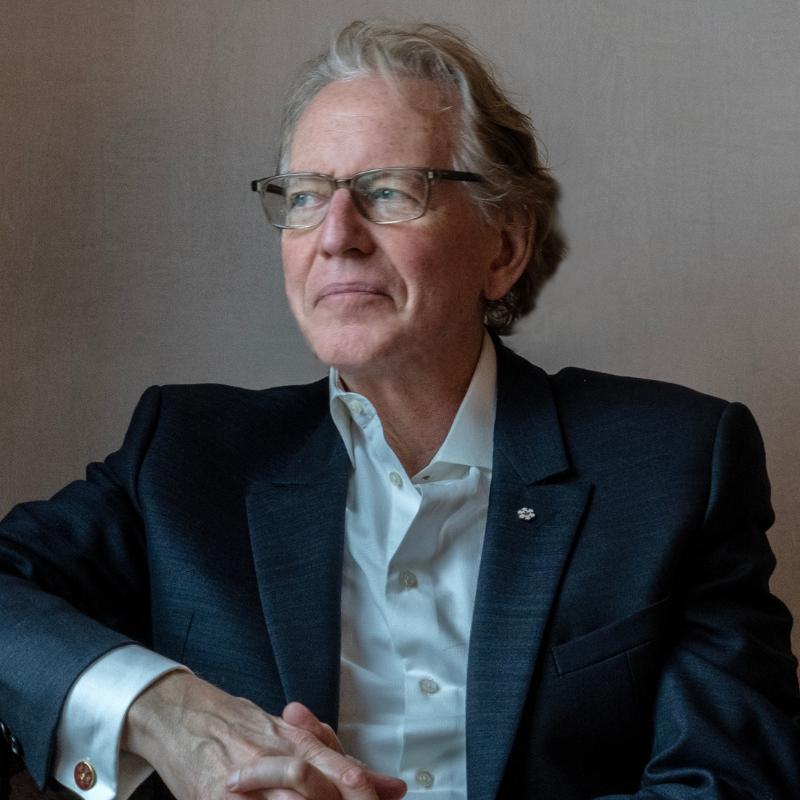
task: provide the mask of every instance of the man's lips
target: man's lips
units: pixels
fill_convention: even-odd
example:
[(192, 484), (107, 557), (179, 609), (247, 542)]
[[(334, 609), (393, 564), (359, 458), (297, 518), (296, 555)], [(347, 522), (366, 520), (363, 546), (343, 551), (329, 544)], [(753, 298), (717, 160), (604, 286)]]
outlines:
[(344, 295), (386, 295), (387, 293), (380, 287), (372, 284), (361, 282), (340, 282), (327, 285), (320, 291), (317, 297), (317, 302), (329, 297), (334, 297)]

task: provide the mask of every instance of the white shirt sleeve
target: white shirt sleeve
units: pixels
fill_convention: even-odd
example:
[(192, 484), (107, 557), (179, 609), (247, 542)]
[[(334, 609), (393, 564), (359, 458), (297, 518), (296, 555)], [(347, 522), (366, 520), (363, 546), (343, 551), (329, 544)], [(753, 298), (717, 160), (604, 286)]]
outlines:
[[(113, 650), (92, 663), (79, 677), (70, 689), (63, 707), (57, 731), (54, 779), (86, 800), (126, 800), (153, 771), (152, 767), (138, 756), (120, 751), (120, 740), (128, 708), (140, 693), (166, 672), (188, 668), (137, 645), (127, 645)], [(75, 770), (80, 761), (91, 765), (95, 778), (93, 787), (84, 790), (75, 782)]]

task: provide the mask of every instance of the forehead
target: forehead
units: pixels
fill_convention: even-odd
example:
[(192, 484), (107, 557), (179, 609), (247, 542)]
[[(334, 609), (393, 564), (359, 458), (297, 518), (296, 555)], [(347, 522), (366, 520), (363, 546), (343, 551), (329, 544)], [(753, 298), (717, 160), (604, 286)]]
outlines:
[(290, 150), (289, 167), (292, 171), (314, 171), (343, 176), (362, 170), (382, 166), (419, 166), (445, 168), (452, 166), (454, 130), (457, 115), (455, 105), (446, 101), (438, 87), (426, 80), (406, 79), (390, 84), (376, 78), (361, 78), (350, 81), (340, 81), (327, 85), (310, 101), (296, 125)]

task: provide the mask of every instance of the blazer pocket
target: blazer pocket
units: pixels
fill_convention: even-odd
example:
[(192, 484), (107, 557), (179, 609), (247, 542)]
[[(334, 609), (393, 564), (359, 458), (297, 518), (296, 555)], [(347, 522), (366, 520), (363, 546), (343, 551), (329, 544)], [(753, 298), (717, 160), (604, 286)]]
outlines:
[(669, 626), (670, 610), (672, 603), (669, 597), (617, 621), (559, 645), (553, 646), (551, 650), (558, 675), (562, 676), (579, 670), (633, 650), (650, 642), (663, 637)]

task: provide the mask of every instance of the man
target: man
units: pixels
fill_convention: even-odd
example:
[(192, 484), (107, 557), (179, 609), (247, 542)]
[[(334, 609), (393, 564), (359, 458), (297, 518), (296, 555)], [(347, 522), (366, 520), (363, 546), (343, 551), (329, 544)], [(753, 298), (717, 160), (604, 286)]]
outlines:
[(47, 503), (20, 505), (2, 523), (3, 654), (0, 658), (0, 716), (39, 782), (51, 775), (88, 798), (125, 797), (154, 768), (148, 787), (156, 796), (372, 800), (402, 796), (446, 798), (791, 798), (800, 784), (796, 663), (789, 650), (790, 617), (766, 586), (773, 562), (764, 534), (772, 519), (760, 437), (747, 409), (673, 386), (566, 369), (552, 378), (504, 349), (497, 337), (532, 307), (538, 285), (558, 264), (564, 245), (553, 222), (557, 188), (538, 160), (530, 123), (500, 92), (473, 51), (445, 29), (355, 23), (342, 32), (330, 53), (310, 64), (288, 106), (279, 175), (254, 182), (271, 223), (281, 228), (286, 291), (293, 314), (316, 356), (333, 368), (328, 382), (256, 392), (218, 386), (152, 388), (142, 397), (122, 449)]

